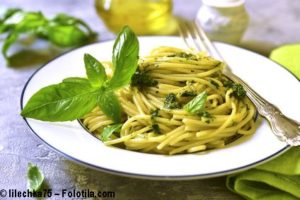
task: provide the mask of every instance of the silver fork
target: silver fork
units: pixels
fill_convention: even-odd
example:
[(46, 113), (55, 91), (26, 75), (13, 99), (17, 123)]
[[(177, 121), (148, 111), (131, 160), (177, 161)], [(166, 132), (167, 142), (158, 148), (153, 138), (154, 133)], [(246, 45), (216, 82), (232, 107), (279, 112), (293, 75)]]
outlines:
[[(228, 66), (224, 67), (223, 74), (229, 78), (233, 81), (242, 85), (247, 93), (247, 95), (255, 105), (260, 115), (262, 115), (269, 123), (274, 134), (281, 140), (292, 146), (300, 146), (300, 123), (294, 120), (287, 117), (275, 106), (269, 102), (252, 89), (250, 86), (237, 76), (232, 73), (228, 65), (226, 64)], [(197, 21), (193, 22), (189, 22), (178, 18), (179, 32), (184, 41), (189, 48), (195, 48), (198, 50), (206, 51), (209, 55), (215, 58), (224, 62), (224, 60), (221, 55), (212, 43), (205, 33), (200, 25)]]

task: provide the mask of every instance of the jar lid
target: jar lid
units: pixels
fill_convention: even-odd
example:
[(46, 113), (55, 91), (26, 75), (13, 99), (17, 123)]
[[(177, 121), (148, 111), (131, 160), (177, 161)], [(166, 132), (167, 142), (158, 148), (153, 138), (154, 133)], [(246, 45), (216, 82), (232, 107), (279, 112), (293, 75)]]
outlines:
[(242, 5), (246, 2), (243, 0), (202, 0), (203, 4), (210, 6), (217, 7), (237, 7)]

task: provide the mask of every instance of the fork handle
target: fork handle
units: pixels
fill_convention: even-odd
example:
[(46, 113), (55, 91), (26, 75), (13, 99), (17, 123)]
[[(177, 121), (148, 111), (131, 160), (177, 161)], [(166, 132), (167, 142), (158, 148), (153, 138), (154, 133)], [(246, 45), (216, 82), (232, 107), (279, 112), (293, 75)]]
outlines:
[(289, 118), (286, 116), (275, 106), (262, 97), (251, 88), (250, 86), (237, 76), (231, 72), (225, 70), (224, 73), (227, 76), (232, 80), (242, 85), (247, 93), (247, 95), (252, 101), (255, 105), (256, 106), (259, 113), (260, 114), (267, 119), (275, 135), (281, 140), (287, 143), (292, 146), (299, 146), (300, 144), (300, 123), (294, 120)]

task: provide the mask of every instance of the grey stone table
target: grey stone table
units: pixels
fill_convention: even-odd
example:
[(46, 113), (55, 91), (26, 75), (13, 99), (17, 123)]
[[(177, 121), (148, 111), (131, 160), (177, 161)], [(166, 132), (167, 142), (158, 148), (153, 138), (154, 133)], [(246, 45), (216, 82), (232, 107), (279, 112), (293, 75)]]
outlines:
[[(24, 85), (28, 78), (40, 65), (35, 65), (27, 67), (7, 67), (3, 57), (0, 56), (0, 177), (0, 189), (10, 189), (26, 190), (26, 176), (27, 164), (31, 162), (37, 164), (43, 171), (50, 188), (57, 192), (63, 189), (85, 189), (105, 191), (114, 191), (118, 200), (147, 200), (160, 199), (165, 200), (209, 200), (230, 200), (241, 199), (240, 197), (228, 191), (225, 186), (225, 177), (201, 180), (185, 181), (159, 181), (135, 179), (113, 175), (88, 168), (68, 160), (51, 149), (33, 135), (19, 114), (20, 110), (20, 96)], [(266, 55), (273, 48), (283, 44), (300, 42), (300, 28), (299, 24), (300, 14), (300, 5), (298, 0), (278, 1), (267, 0), (263, 1), (257, 0), (248, 0), (246, 5), (251, 18), (251, 22), (241, 45)], [(12, 7), (18, 7), (28, 10), (41, 10), (47, 15), (52, 15), (58, 12), (64, 12), (82, 18), (90, 24), (95, 30), (99, 32), (101, 41), (111, 39), (115, 36), (107, 30), (94, 11), (92, 0), (0, 0), (0, 9)], [(174, 13), (189, 18), (194, 17), (200, 5), (200, 0), (174, 0)], [(55, 197), (51, 199), (61, 199), (61, 197)]]

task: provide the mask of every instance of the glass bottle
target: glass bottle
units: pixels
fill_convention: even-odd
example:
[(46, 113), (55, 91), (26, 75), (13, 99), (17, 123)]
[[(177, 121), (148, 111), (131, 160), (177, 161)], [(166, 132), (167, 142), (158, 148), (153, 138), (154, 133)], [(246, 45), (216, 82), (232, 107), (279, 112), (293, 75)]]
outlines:
[(212, 40), (220, 41), (234, 44), (238, 44), (244, 33), (248, 25), (249, 19), (247, 12), (244, 6), (246, 0), (202, 0), (202, 5), (197, 14), (197, 19), (205, 31)]
[(96, 10), (98, 14), (104, 22), (108, 29), (115, 33), (119, 32), (124, 25), (130, 26), (136, 34), (141, 35), (161, 34), (165, 35), (174, 33), (176, 30), (176, 22), (172, 15), (172, 0), (95, 0), (95, 4)]

